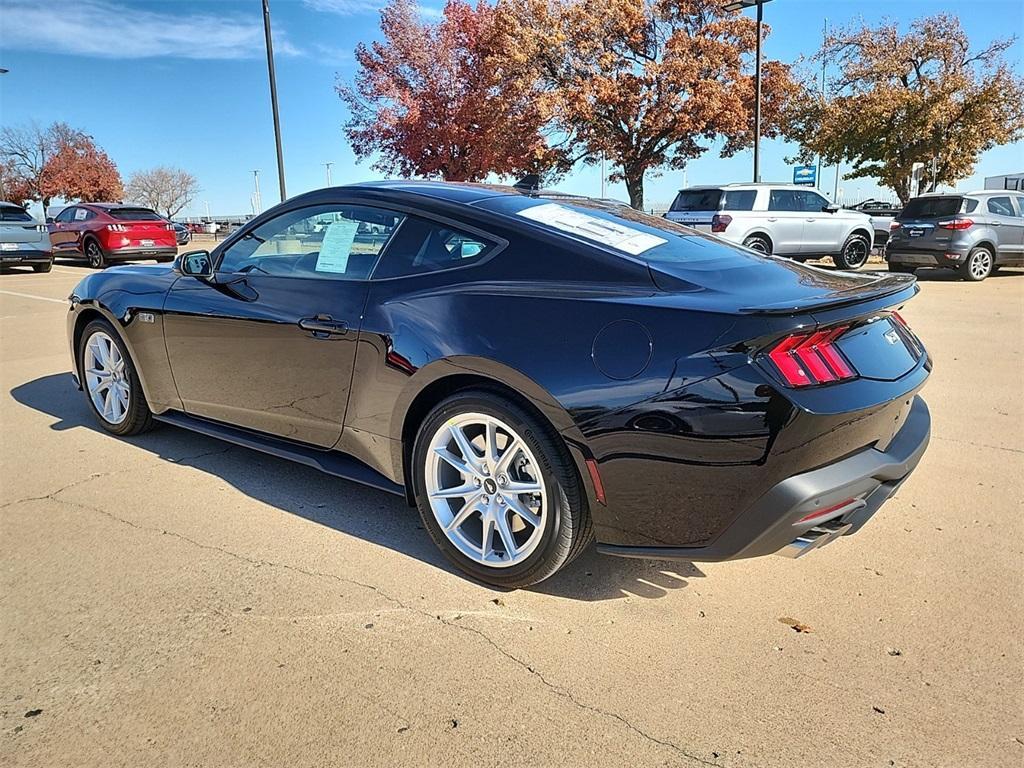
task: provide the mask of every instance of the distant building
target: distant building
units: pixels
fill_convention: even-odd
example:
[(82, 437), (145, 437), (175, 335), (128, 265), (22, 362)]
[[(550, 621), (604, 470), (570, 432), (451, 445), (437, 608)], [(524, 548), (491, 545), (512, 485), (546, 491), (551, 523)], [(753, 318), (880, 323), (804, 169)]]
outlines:
[(986, 177), (984, 181), (984, 189), (1010, 190), (1015, 190), (1024, 191), (1024, 172), (999, 176)]

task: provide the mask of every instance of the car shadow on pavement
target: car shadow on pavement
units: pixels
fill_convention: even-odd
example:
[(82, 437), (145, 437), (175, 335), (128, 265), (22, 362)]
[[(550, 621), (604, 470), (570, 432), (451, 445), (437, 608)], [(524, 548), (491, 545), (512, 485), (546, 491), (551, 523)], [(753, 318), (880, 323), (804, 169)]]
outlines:
[[(251, 498), (319, 524), (393, 550), (462, 578), (462, 574), (449, 564), (424, 531), (417, 512), (396, 496), (325, 474), (305, 466), (168, 425), (142, 435), (122, 439), (107, 434), (97, 424), (81, 392), (75, 389), (69, 373), (48, 375), (15, 387), (10, 393), (17, 403), (58, 419), (50, 428), (59, 431), (83, 428), (147, 451), (170, 463), (187, 465), (216, 476)], [(617, 600), (627, 596), (654, 599), (686, 586), (690, 579), (705, 575), (692, 564), (681, 562), (667, 563), (602, 556), (591, 547), (567, 568), (531, 590), (536, 592), (583, 601)]]

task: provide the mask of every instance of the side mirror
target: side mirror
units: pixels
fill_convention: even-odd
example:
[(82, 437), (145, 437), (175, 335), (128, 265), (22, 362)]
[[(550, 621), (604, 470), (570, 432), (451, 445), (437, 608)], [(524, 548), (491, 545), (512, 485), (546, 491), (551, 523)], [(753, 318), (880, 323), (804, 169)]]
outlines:
[(53, 224), (55, 220), (54, 219), (53, 217), (49, 216), (48, 215), (45, 219), (45, 223), (48, 224)]
[(822, 211), (828, 213), (835, 213), (840, 210), (841, 207), (838, 204), (832, 203), (822, 207)]
[(210, 252), (203, 250), (184, 253), (179, 259), (179, 263), (182, 274), (194, 277), (198, 279), (210, 279), (213, 275), (213, 264)]

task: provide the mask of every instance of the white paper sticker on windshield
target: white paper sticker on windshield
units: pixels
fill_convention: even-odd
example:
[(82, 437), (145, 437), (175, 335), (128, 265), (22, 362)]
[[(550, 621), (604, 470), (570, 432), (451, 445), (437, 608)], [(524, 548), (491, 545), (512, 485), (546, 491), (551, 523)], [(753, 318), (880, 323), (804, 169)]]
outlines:
[(667, 240), (618, 223), (586, 214), (555, 203), (549, 203), (536, 206), (520, 211), (518, 215), (574, 235), (609, 246), (633, 255), (638, 255), (658, 245), (665, 244)]
[(319, 272), (342, 273), (346, 272), (349, 257), (357, 230), (360, 222), (343, 220), (331, 223), (327, 226), (317, 259), (315, 270)]

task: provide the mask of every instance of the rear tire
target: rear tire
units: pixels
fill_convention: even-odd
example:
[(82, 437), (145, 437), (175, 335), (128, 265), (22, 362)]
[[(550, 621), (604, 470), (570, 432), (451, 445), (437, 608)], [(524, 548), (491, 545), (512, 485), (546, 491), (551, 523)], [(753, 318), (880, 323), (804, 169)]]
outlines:
[(412, 480), (417, 506), (425, 527), (435, 544), (454, 565), (474, 579), (498, 587), (515, 589), (533, 585), (549, 577), (580, 554), (593, 537), (587, 501), (568, 451), (549, 426), (503, 395), (485, 388), (458, 392), (437, 405), (420, 425), (412, 454)]
[(89, 239), (85, 245), (85, 255), (90, 267), (94, 269), (104, 269), (107, 265), (107, 260), (102, 248), (97, 241), (93, 239)]
[(120, 336), (107, 320), (98, 319), (90, 322), (82, 332), (78, 349), (78, 372), (87, 401), (100, 424), (105, 430), (119, 436), (135, 435), (150, 430), (154, 424), (151, 412), (145, 399), (136, 369)]
[(52, 268), (52, 262), (44, 264), (38, 264), (32, 265), (32, 268), (35, 273), (49, 273)]
[(768, 238), (762, 235), (751, 235), (744, 239), (743, 246), (766, 255), (771, 255), (772, 251), (772, 244)]
[(994, 265), (993, 253), (984, 247), (974, 247), (969, 253), (965, 261), (958, 269), (961, 278), (970, 282), (981, 282), (992, 274)]
[(865, 265), (869, 259), (871, 247), (867, 238), (859, 234), (853, 234), (846, 241), (840, 254), (832, 258), (838, 269), (849, 270), (856, 270)]

